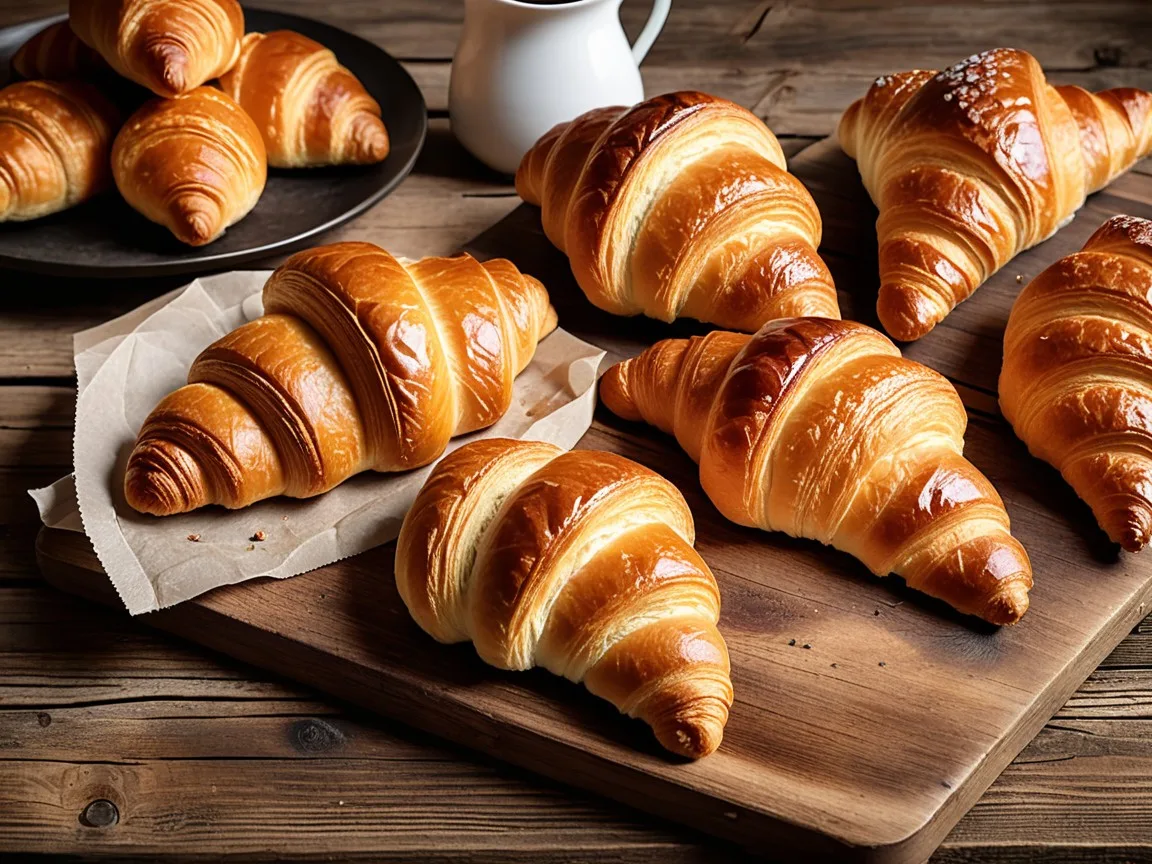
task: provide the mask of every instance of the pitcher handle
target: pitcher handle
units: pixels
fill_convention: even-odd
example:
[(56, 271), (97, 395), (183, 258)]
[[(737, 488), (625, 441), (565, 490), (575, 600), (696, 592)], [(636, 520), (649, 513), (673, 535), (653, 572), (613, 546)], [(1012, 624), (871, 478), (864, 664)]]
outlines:
[(671, 0), (654, 0), (652, 11), (649, 18), (632, 47), (632, 53), (637, 66), (641, 63), (652, 46), (662, 29), (670, 12)]

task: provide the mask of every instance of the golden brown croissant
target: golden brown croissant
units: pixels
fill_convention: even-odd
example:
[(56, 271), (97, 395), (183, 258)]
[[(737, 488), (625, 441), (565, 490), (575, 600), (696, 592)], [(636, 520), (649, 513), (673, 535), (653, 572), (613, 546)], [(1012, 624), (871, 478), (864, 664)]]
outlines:
[(69, 21), (72, 29), (81, 40), (100, 54), (117, 73), (150, 89), (159, 96), (170, 97), (189, 92), (230, 69), (239, 56), (240, 40), (244, 32), (243, 12), (236, 0), (69, 0)]
[(1070, 219), (1091, 192), (1095, 192), (1152, 150), (1152, 94), (1126, 87), (1093, 94), (1073, 86), (1051, 87), (1034, 57), (1020, 50), (999, 49), (977, 54), (943, 72), (915, 71), (883, 76), (843, 115), (838, 134), (843, 151), (857, 160), (864, 183), (878, 209), (880, 288), (877, 309), (882, 325), (894, 338), (908, 340), (921, 338), (982, 283), (1017, 254), (1047, 238)]
[(516, 175), (516, 190), (526, 202), (541, 205), (544, 233), (568, 256), (578, 284), (595, 306), (618, 315), (644, 314), (665, 321), (686, 317), (750, 332), (775, 318), (805, 315), (840, 316), (831, 275), (816, 251), (822, 231), (816, 204), (802, 184), (787, 172), (784, 156), (774, 135), (754, 114), (731, 102), (696, 92), (680, 92), (652, 98), (632, 108), (599, 108), (551, 130), (524, 156)]
[(818, 540), (856, 556), (876, 575), (898, 574), (911, 587), (945, 601), (960, 611), (1000, 624), (1016, 622), (1026, 611), (1033, 575), (1024, 548), (1009, 534), (1009, 520), (1000, 497), (986, 478), (961, 454), (968, 415), (953, 387), (939, 373), (905, 358), (883, 334), (856, 322), (810, 318), (770, 323), (753, 336), (717, 331), (700, 338), (666, 340), (609, 370), (601, 384), (601, 398), (610, 410), (625, 419), (646, 421), (672, 434), (699, 465), (702, 486), (722, 514), (736, 523)]
[(400, 471), (426, 465), (442, 454), (451, 437), (491, 425), (505, 413), (511, 401), (513, 379), (531, 360), (538, 340), (555, 328), (556, 319), (544, 287), (503, 259), (480, 263), (468, 256), (401, 261), (370, 243), (342, 242), (297, 253), (273, 273), (263, 289), (264, 316), (241, 326), (205, 349), (192, 365), (187, 384), (162, 400), (145, 421), (127, 466), (124, 494), (135, 510), (166, 516), (214, 503), (235, 509), (272, 496), (308, 497), (321, 494), (360, 471)]
[(1092, 511), (1109, 538), (1131, 552), (1140, 551), (1152, 536), (1152, 221), (1119, 215), (1105, 223), (1078, 253), (1063, 258), (1044, 271), (1021, 292), (1011, 312), (1004, 340), (1004, 361), (999, 384), (1000, 402), (1004, 415), (1033, 454), (1055, 466)]
[(0, 90), (0, 222), (29, 220), (68, 208), (95, 195), (110, 185), (109, 156), (112, 140), (119, 122), (119, 112), (93, 86), (79, 81), (27, 81), (14, 84)]
[(41, 79), (60, 80), (87, 75), (107, 67), (100, 55), (79, 40), (66, 20), (51, 25), (37, 33), (21, 46), (12, 57), (11, 64), (14, 73), (26, 79)]
[(165, 226), (181, 241), (194, 247), (211, 242), (252, 210), (264, 189), (267, 171), (265, 150), (259, 132), (250, 117), (229, 97), (214, 88), (201, 87), (174, 99), (151, 99), (131, 116), (115, 139), (112, 151), (112, 169), (116, 184), (125, 200), (150, 220)]
[(220, 86), (252, 116), (262, 133), (270, 165), (287, 168), (345, 164), (368, 164), (382, 161), (389, 153), (389, 142), (378, 105), (352, 73), (337, 62), (335, 55), (321, 44), (293, 31), (277, 31), (269, 33), (249, 33), (244, 36), (239, 62), (220, 79)]
[(596, 451), (565, 452), (551, 444), (491, 439), (469, 443), (449, 455), (433, 470), (405, 520), (398, 541), (395, 573), (400, 594), (419, 626), (442, 642), (472, 641), (483, 660), (502, 669), (525, 670), (538, 665), (585, 686), (624, 713), (649, 723), (663, 747), (686, 757), (700, 758), (719, 746), (733, 697), (726, 644), (716, 627), (721, 599), (712, 573), (693, 548), (694, 524), (683, 496), (667, 480), (622, 456)]

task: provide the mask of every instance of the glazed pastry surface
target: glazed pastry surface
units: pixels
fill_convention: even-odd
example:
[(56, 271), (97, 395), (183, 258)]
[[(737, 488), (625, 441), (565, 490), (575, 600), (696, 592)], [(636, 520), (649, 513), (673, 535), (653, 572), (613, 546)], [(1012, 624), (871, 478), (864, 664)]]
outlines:
[(808, 191), (788, 170), (775, 135), (754, 115), (737, 104), (691, 90), (655, 97), (630, 108), (595, 109), (546, 133), (523, 158), (516, 176), (516, 190), (526, 202), (540, 206), (544, 230), (551, 242), (568, 255), (575, 277), (592, 304), (617, 315), (644, 314), (667, 322), (685, 316), (748, 332), (775, 318), (803, 315), (840, 316), (833, 280), (817, 251), (821, 235), (821, 218)]
[(1119, 215), (1107, 221), (1079, 252), (1057, 261), (1024, 288), (1012, 309), (1004, 339), (1004, 358), (999, 387), (1001, 410), (1033, 454), (1055, 466), (1090, 508), (1109, 538), (1133, 553), (1145, 547), (1152, 532), (1152, 221)]
[(563, 451), (551, 444), (492, 439), (470, 442), (437, 464), (404, 522), (397, 546), (396, 577), (400, 593), (418, 625), (441, 642), (472, 641), (483, 660), (502, 669), (525, 670), (537, 665), (585, 686), (626, 714), (649, 723), (663, 747), (691, 759), (709, 754), (720, 744), (732, 699), (727, 647), (716, 627), (721, 602), (714, 576), (693, 548), (693, 518), (681, 494), (664, 478), (623, 457), (599, 451)]
[(292, 31), (245, 34), (238, 63), (220, 79), (220, 87), (246, 110), (259, 128), (267, 148), (269, 165), (288, 168), (346, 164), (368, 164), (382, 161), (389, 153), (389, 141), (379, 106), (353, 74), (338, 62), (333, 52), (313, 40)]
[(111, 160), (116, 185), (125, 200), (145, 217), (168, 228), (179, 241), (195, 247), (210, 243), (255, 207), (263, 191), (267, 176), (267, 161), (263, 142), (253, 121), (234, 100), (212, 87), (202, 87), (172, 99), (155, 98), (144, 104), (127, 120), (114, 142)]
[(187, 384), (163, 399), (145, 421), (129, 460), (124, 483), (128, 504), (140, 512), (166, 516), (213, 504), (235, 509), (278, 494), (300, 498), (319, 495), (361, 471), (396, 472), (427, 465), (443, 453), (451, 437), (492, 425), (511, 404), (514, 377), (529, 364), (538, 341), (554, 329), (557, 320), (543, 285), (502, 258), (481, 263), (466, 255), (406, 262), (369, 243), (343, 242), (296, 253), (270, 277), (263, 290), (264, 315), (237, 328), (205, 349), (190, 367)]
[(43, 79), (60, 80), (77, 77), (83, 77), (108, 67), (100, 55), (82, 42), (71, 29), (66, 19), (51, 25), (37, 33), (21, 46), (12, 57), (11, 66), (16, 74), (27, 80)]
[(911, 587), (995, 624), (1015, 623), (1026, 611), (1033, 576), (1026, 552), (1010, 533), (1009, 518), (995, 488), (962, 454), (967, 414), (953, 386), (937, 372), (905, 358), (883, 334), (856, 322), (808, 318), (769, 323), (753, 336), (720, 331), (689, 339), (668, 339), (612, 368), (602, 379), (600, 396), (608, 408), (625, 419), (647, 421), (675, 438), (700, 467), (701, 485), (722, 514), (735, 523), (817, 540), (854, 555), (876, 575), (897, 574)]
[(1152, 94), (1132, 88), (1117, 88), (1093, 94), (1074, 86), (1051, 87), (1035, 58), (1021, 50), (998, 49), (978, 54), (942, 72), (918, 70), (883, 76), (844, 114), (837, 133), (843, 150), (857, 161), (863, 181), (879, 211), (877, 226), (881, 285), (876, 310), (886, 331), (897, 340), (913, 340), (924, 336), (989, 277), (1020, 252), (1044, 240), (1072, 218), (1088, 194), (1102, 188), (1152, 150)]
[(90, 198), (111, 185), (109, 154), (120, 119), (119, 112), (95, 87), (80, 81), (43, 81), (18, 82), (0, 90), (0, 222), (30, 220), (66, 209)]
[(69, 7), (69, 24), (79, 39), (96, 51), (118, 74), (146, 87), (159, 96), (171, 98), (189, 92), (224, 73), (237, 61), (244, 28), (243, 12), (237, 0), (71, 0)]

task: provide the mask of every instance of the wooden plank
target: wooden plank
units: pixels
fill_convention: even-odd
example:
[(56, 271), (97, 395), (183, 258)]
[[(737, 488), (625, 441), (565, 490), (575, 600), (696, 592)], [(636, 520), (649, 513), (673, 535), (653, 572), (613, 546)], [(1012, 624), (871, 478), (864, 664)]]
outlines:
[[(699, 547), (719, 578), (726, 606), (722, 622), (733, 658), (737, 697), (723, 749), (691, 767), (671, 765), (653, 751), (648, 736), (546, 675), (506, 676), (480, 666), (467, 650), (430, 651), (391, 593), (389, 547), (290, 581), (233, 586), (151, 617), (154, 623), (388, 714), (402, 699), (407, 716), (430, 730), (545, 773), (631, 800), (640, 798), (658, 814), (688, 813), (691, 825), (751, 845), (771, 841), (795, 854), (894, 862), (925, 857), (1000, 770), (1143, 615), (1152, 584), (1149, 562), (1102, 551), (1098, 529), (1054, 472), (1037, 471), (1005, 424), (988, 410), (997, 368), (983, 357), (1019, 285), (1009, 270), (997, 275), (954, 315), (947, 339), (924, 339), (907, 351), (963, 383), (973, 414), (967, 437), (967, 454), (998, 486), (1039, 575), (1031, 612), (1019, 626), (989, 635), (886, 583), (859, 579), (859, 567), (836, 553), (731, 526), (702, 498), (691, 462), (662, 435), (601, 414), (580, 446), (614, 450), (659, 470), (683, 489), (698, 518)], [(619, 354), (630, 354), (672, 332), (698, 332), (699, 325), (623, 320), (594, 311), (574, 287), (563, 256), (542, 241), (536, 212), (523, 206), (467, 246), (481, 255), (503, 254), (546, 280), (564, 327)], [(794, 158), (793, 170), (811, 185), (825, 215), (826, 247), (831, 263), (846, 275), (839, 281), (846, 315), (869, 320), (875, 270), (868, 265), (869, 238), (857, 228), (873, 219), (853, 166), (830, 141)], [(1133, 174), (1100, 197), (1042, 249), (1017, 259), (1025, 269), (1077, 248), (1099, 222), (1099, 209), (1122, 205), (1131, 213), (1152, 215), (1152, 182)], [(1117, 672), (1084, 698), (1113, 712), (1117, 700), (1134, 699)], [(58, 549), (44, 560), (55, 580), (76, 591), (76, 569), (60, 561)], [(788, 647), (789, 638), (814, 647), (802, 653)]]
[(1152, 852), (1152, 761), (1148, 749), (1149, 721), (1081, 721), (1059, 720), (1043, 731), (1002, 775), (951, 835), (937, 862), (976, 861), (987, 848), (987, 838), (994, 834), (1000, 847), (1014, 852), (996, 859), (1009, 861), (1066, 860), (1073, 861), (1146, 860)]
[[(217, 631), (221, 639), (225, 639), (225, 641), (235, 638), (235, 634), (228, 634), (228, 632), (221, 632), (218, 628)], [(329, 595), (327, 596), (332, 596), (332, 590), (331, 586), (325, 586), (324, 592)], [(825, 644), (822, 638), (820, 643), (818, 646), (821, 650), (825, 649)], [(301, 579), (297, 579), (297, 581), (292, 581), (295, 583), (299, 583), (310, 577), (301, 577)], [(308, 623), (310, 627), (316, 627), (316, 622), (312, 621)], [(814, 637), (805, 634), (804, 638), (812, 638), (814, 643)], [(1107, 705), (1105, 705), (1103, 710), (1107, 711), (1108, 709)], [(159, 616), (150, 616), (157, 620)], [(314, 593), (314, 588), (313, 591), (309, 592), (310, 596)], [(202, 628), (207, 625), (203, 622), (202, 622)], [(266, 603), (268, 598), (262, 598)], [(302, 601), (297, 601), (298, 605)], [(373, 566), (373, 571), (376, 570)]]
[[(563, 860), (702, 861), (726, 854), (723, 847), (633, 813), (495, 764), (471, 760), (424, 735), (322, 702), (295, 684), (251, 678), (253, 673), (224, 658), (151, 633), (132, 622), (73, 597), (38, 587), (0, 590), (0, 835), (5, 853), (163, 856), (168, 860), (206, 860), (253, 851), (296, 858), (376, 858), (386, 849), (390, 858), (428, 861), (467, 851), (473, 860), (528, 861)], [(119, 823), (103, 830), (85, 824), (81, 814), (97, 798), (115, 801)]]
[[(25, 580), (36, 572), (32, 541), (39, 522), (37, 509), (25, 490), (46, 485), (72, 470), (72, 430), (76, 391), (72, 387), (36, 385), (8, 385), (0, 389), (0, 490), (4, 490), (0, 497), (0, 585)], [(4, 345), (5, 319), (0, 316), (0, 346)]]
[[(65, 851), (104, 841), (92, 830), (74, 832), (76, 814), (96, 792), (79, 792), (67, 808), (53, 782), (90, 778), (93, 762), (117, 771), (164, 771), (165, 760), (196, 767), (201, 790), (216, 786), (216, 793), (119, 785), (121, 812), (146, 815), (117, 825), (119, 849), (136, 855), (161, 854), (170, 861), (223, 854), (235, 842), (231, 820), (270, 826), (259, 834), (284, 853), (306, 858), (332, 848), (332, 837), (348, 830), (347, 812), (306, 806), (333, 791), (332, 774), (315, 766), (305, 775), (291, 764), (300, 758), (338, 764), (338, 778), (372, 777), (376, 797), (361, 801), (355, 836), (340, 847), (342, 856), (395, 850), (394, 835), (406, 814), (397, 814), (397, 802), (406, 800), (411, 771), (426, 763), (452, 763), (458, 773), (422, 799), (420, 813), (430, 820), (449, 809), (462, 810), (468, 818), (446, 821), (411, 853), (432, 856), (438, 848), (472, 849), (478, 824), (501, 836), (501, 861), (532, 855), (540, 862), (592, 860), (604, 850), (592, 842), (613, 821), (630, 827), (609, 838), (613, 861), (648, 861), (648, 855), (721, 856), (724, 849), (589, 799), (587, 813), (573, 810), (573, 794), (499, 766), (462, 760), (459, 753), (410, 730), (298, 696), (300, 688), (269, 683), (259, 699), (235, 699), (224, 689), (214, 695), (196, 689), (195, 679), (233, 680), (246, 676), (234, 663), (153, 635), (120, 617), (46, 590), (0, 592), (4, 608), (27, 607), (21, 627), (0, 626), (0, 707), (12, 679), (120, 678), (116, 697), (77, 707), (28, 706), (0, 712), (0, 780), (20, 770), (53, 792), (28, 796), (21, 821), (47, 829), (20, 831), (16, 851)], [(1085, 841), (1135, 856), (1148, 845), (1145, 781), (1152, 773), (1149, 720), (1058, 720), (1036, 738), (955, 829), (932, 860), (937, 863), (1000, 858), (1030, 838), (1031, 860), (1083, 853)], [(231, 812), (216, 839), (194, 832), (165, 832), (164, 825), (191, 820), (210, 802)], [(536, 827), (565, 820), (573, 833), (563, 848), (534, 849)], [(536, 801), (532, 823), (516, 823), (521, 800)], [(15, 816), (0, 808), (0, 833), (9, 838)], [(165, 809), (170, 822), (156, 823), (146, 816), (148, 806)], [(1070, 775), (1066, 761), (1094, 759)], [(250, 786), (258, 782), (274, 794), (249, 795)], [(307, 821), (305, 832), (290, 828), (293, 819)], [(1058, 784), (1047, 764), (1063, 768)], [(657, 839), (656, 852), (648, 848), (648, 836)], [(139, 802), (145, 792), (156, 804)], [(1116, 775), (1122, 782), (1100, 786)]]
[[(1152, 670), (1152, 634), (1146, 631), (1152, 624), (1149, 620), (1145, 619), (1138, 627), (1136, 631), (1129, 635), (1105, 660), (1100, 666), (1105, 669), (1122, 668), (1131, 668)], [(1152, 673), (1148, 677), (1152, 680)]]
[[(809, 639), (814, 643), (818, 643), (820, 657), (826, 661), (827, 657), (837, 657), (841, 662), (841, 664), (849, 664), (850, 660), (843, 657), (842, 654), (835, 653), (836, 647), (834, 643), (825, 648), (825, 645), (829, 638), (823, 630), (819, 630), (819, 639), (813, 635), (811, 630), (805, 629), (801, 629), (801, 627), (811, 627), (813, 622), (804, 623), (798, 622), (794, 622), (790, 629), (795, 631), (804, 638)], [(225, 623), (217, 620), (213, 620), (212, 625), (214, 634), (223, 641), (232, 642), (238, 638), (236, 632), (229, 632), (225, 629)], [(340, 592), (336, 586), (325, 583), (323, 590), (327, 597), (336, 597), (336, 592)], [(371, 565), (375, 580), (379, 578), (378, 570), (381, 566), (381, 562), (373, 561)], [(826, 605), (826, 600), (822, 598), (817, 601), (825, 613), (834, 612), (834, 608), (830, 608)], [(260, 599), (260, 604), (266, 605), (271, 603), (272, 599), (265, 591)], [(315, 629), (320, 625), (316, 620), (312, 620), (305, 624), (311, 630)], [(387, 613), (381, 609), (375, 609), (370, 613), (374, 616)], [(309, 577), (304, 577), (290, 583), (297, 586)], [(274, 586), (267, 586), (267, 588), (273, 589), (277, 592), (283, 591), (278, 584)], [(741, 653), (740, 647), (736, 647), (734, 651), (734, 657), (740, 657)], [(207, 622), (199, 622), (197, 627), (207, 630)], [(708, 550), (708, 555), (712, 561), (715, 557), (715, 550)], [(546, 711), (548, 706), (544, 705), (535, 707), (537, 711)], [(249, 598), (246, 605), (250, 606), (255, 605), (255, 599)], [(854, 668), (854, 673), (859, 674), (865, 671), (861, 668)], [(299, 607), (303, 606), (303, 600), (296, 600), (296, 606)], [(392, 622), (391, 626), (401, 626), (400, 622)], [(487, 712), (494, 709), (491, 704), (486, 707)], [(728, 599), (733, 594), (730, 591), (725, 594)], [(1014, 636), (1021, 629), (1018, 629), (1012, 632)], [(350, 598), (344, 598), (344, 604), (346, 604)], [(729, 599), (728, 605), (732, 607), (732, 600)], [(508, 682), (509, 687), (513, 687), (513, 682)], [(570, 710), (576, 710), (576, 706), (571, 706)], [(893, 661), (890, 665), (895, 666), (897, 661)], [(310, 594), (317, 590), (317, 588), (313, 588)], [(834, 653), (826, 654), (829, 649)], [(587, 706), (581, 706), (582, 711)], [(783, 639), (781, 639), (781, 646), (783, 646)], [(786, 650), (781, 647), (780, 652)], [(731, 638), (729, 643), (734, 644)], [(546, 682), (538, 682), (543, 685)], [(286, 646), (280, 645), (281, 649)], [(427, 721), (426, 717), (421, 719)], [(810, 668), (809, 673), (813, 672)], [(896, 607), (900, 609), (905, 607)], [(737, 714), (734, 713), (734, 719)], [(898, 629), (904, 630), (903, 627)], [(331, 669), (328, 673), (331, 674)], [(363, 680), (360, 685), (363, 685)], [(296, 662), (298, 658), (293, 661)], [(859, 661), (857, 658), (857, 665)]]
[[(722, 848), (707, 854), (668, 831), (606, 814), (603, 808), (556, 786), (521, 790), (486, 766), (457, 761), (411, 758), (402, 752), (379, 758), (334, 758), (317, 765), (301, 759), (142, 761), (125, 764), (26, 761), (0, 762), (0, 811), (6, 811), (5, 850), (60, 855), (81, 847), (90, 855), (171, 856), (177, 848), (182, 859), (214, 860), (226, 856), (289, 857), (328, 860), (354, 857), (379, 860), (380, 838), (387, 837), (388, 860), (449, 861), (464, 855), (470, 860), (535, 862), (561, 848), (570, 860), (687, 861), (724, 860)], [(82, 815), (94, 800), (117, 800), (119, 822), (113, 827), (94, 829), (84, 824)], [(323, 792), (312, 785), (318, 771), (325, 775)], [(390, 780), (386, 785), (375, 780), (384, 771)]]
[[(44, 829), (14, 828), (12, 811), (0, 809), (0, 834), (18, 839), (9, 851), (95, 851), (104, 840), (95, 829), (76, 832), (75, 818), (98, 792), (93, 762), (114, 772), (162, 772), (169, 759), (196, 769), (197, 790), (119, 784), (121, 810), (134, 816), (115, 827), (121, 852), (183, 860), (224, 854), (235, 842), (233, 822), (269, 826), (258, 834), (281, 854), (307, 858), (338, 847), (342, 857), (395, 850), (395, 833), (417, 814), (400, 811), (410, 784), (427, 763), (446, 763), (457, 769), (450, 779), (424, 791), (419, 814), (439, 825), (410, 854), (426, 861), (440, 848), (475, 849), (477, 830), (499, 838), (499, 860), (517, 860), (534, 854), (537, 862), (593, 860), (610, 848), (613, 861), (641, 862), (671, 855), (699, 860), (724, 853), (715, 846), (590, 800), (587, 811), (573, 805), (573, 795), (498, 766), (461, 760), (460, 754), (415, 733), (310, 700), (212, 698), (192, 692), (191, 678), (243, 678), (245, 670), (61, 595), (39, 590), (0, 593), (4, 608), (32, 605), (20, 629), (0, 625), (0, 706), (12, 678), (122, 677), (119, 701), (44, 710), (36, 706), (0, 712), (0, 778), (9, 790), (21, 790), (34, 778), (38, 794), (12, 794), (22, 800), (20, 823)], [(1149, 846), (1143, 779), (1152, 775), (1149, 720), (1063, 720), (1050, 726), (1022, 753), (946, 840), (932, 862), (1007, 860), (1062, 860), (1056, 855), (1083, 856), (1086, 841), (1134, 859)], [(371, 799), (360, 798), (354, 837), (332, 843), (349, 830), (348, 811), (310, 805), (335, 789), (328, 767), (302, 772), (293, 765), (303, 759), (337, 763), (336, 778), (374, 777)], [(536, 829), (563, 822), (571, 832), (564, 847), (533, 848)], [(167, 828), (195, 820), (210, 801), (215, 835)], [(1072, 778), (1036, 768), (1041, 761), (1054, 764), (1089, 759), (1098, 774), (1079, 767)], [(78, 779), (86, 785), (71, 798), (53, 784)], [(532, 822), (518, 822), (524, 800), (534, 801)], [(1121, 781), (1101, 796), (1099, 785), (1114, 777), (1119, 758)], [(615, 821), (629, 826), (613, 834), (604, 826)], [(168, 814), (166, 821), (153, 820), (151, 806)], [(1013, 849), (1027, 849), (1032, 858), (1011, 858)], [(441, 819), (441, 813), (464, 812), (467, 818)], [(149, 689), (149, 680), (166, 682), (164, 691)], [(233, 814), (221, 824), (214, 817), (219, 809)], [(1108, 860), (1103, 857), (1068, 857), (1069, 861)], [(253, 784), (274, 792), (250, 795)], [(593, 835), (606, 838), (604, 848), (593, 844)], [(61, 607), (72, 606), (76, 614), (60, 615)]]

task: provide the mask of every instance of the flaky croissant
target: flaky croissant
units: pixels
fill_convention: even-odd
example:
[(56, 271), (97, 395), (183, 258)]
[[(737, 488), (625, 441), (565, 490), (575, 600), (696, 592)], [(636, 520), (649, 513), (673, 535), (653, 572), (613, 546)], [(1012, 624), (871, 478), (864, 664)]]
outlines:
[(939, 373), (905, 358), (883, 334), (856, 322), (810, 318), (770, 323), (752, 337), (718, 330), (703, 337), (666, 340), (609, 370), (601, 384), (600, 397), (611, 411), (628, 420), (644, 420), (673, 435), (699, 465), (702, 487), (722, 514), (736, 523), (818, 540), (856, 556), (876, 575), (899, 574), (909, 586), (995, 624), (1014, 623), (1026, 612), (1033, 575), (1024, 549), (1009, 532), (1009, 520), (1000, 497), (986, 478), (961, 455), (967, 414), (954, 388)]
[(59, 80), (85, 76), (108, 67), (100, 55), (81, 41), (72, 30), (66, 19), (51, 25), (35, 34), (16, 51), (11, 60), (11, 67), (16, 74), (26, 79), (40, 79)]
[(262, 133), (271, 166), (288, 168), (346, 164), (368, 164), (382, 161), (389, 153), (389, 141), (379, 106), (355, 76), (338, 62), (331, 50), (300, 34), (288, 30), (266, 33), (249, 33), (244, 36), (239, 62), (220, 79), (220, 87), (250, 114)]
[(146, 87), (161, 97), (172, 97), (189, 92), (227, 71), (237, 60), (244, 28), (243, 12), (237, 0), (69, 0), (69, 21), (72, 29), (81, 40), (96, 51), (119, 74)]
[(733, 697), (726, 644), (716, 627), (721, 599), (712, 573), (693, 548), (694, 526), (689, 507), (673, 485), (648, 469), (615, 454), (593, 451), (564, 452), (551, 444), (491, 439), (466, 444), (435, 467), (405, 519), (398, 541), (395, 572), (400, 595), (420, 627), (442, 642), (472, 641), (483, 660), (502, 669), (524, 670), (537, 666), (581, 683), (624, 713), (649, 723), (664, 748), (695, 759), (714, 751), (720, 742)]
[(110, 185), (111, 179), (108, 163), (111, 144), (120, 119), (117, 109), (91, 85), (78, 81), (28, 81), (13, 84), (0, 90), (0, 222), (30, 220), (62, 210), (88, 199)]
[(1055, 466), (1092, 511), (1109, 538), (1131, 552), (1140, 551), (1152, 537), (1152, 221), (1119, 215), (1106, 222), (1089, 240), (1082, 251), (1059, 260), (1033, 280), (1017, 297), (1006, 328), (999, 392), (1002, 412), (1033, 454)]
[(191, 366), (187, 384), (162, 400), (145, 421), (127, 466), (124, 491), (129, 505), (142, 512), (168, 516), (214, 503), (235, 509), (272, 496), (308, 497), (323, 493), (360, 471), (400, 471), (426, 465), (442, 454), (451, 437), (491, 425), (505, 413), (511, 401), (513, 378), (529, 364), (538, 340), (555, 328), (556, 319), (544, 287), (503, 259), (480, 263), (468, 256), (402, 261), (370, 243), (343, 242), (297, 253), (271, 275), (263, 290), (264, 315), (236, 329), (204, 350)]
[(194, 247), (211, 242), (252, 210), (264, 189), (267, 173), (265, 150), (259, 132), (250, 117), (229, 97), (214, 88), (202, 87), (172, 99), (151, 99), (128, 119), (114, 141), (111, 160), (115, 182), (124, 199), (145, 217), (168, 228), (181, 241)]
[(644, 314), (667, 322), (684, 316), (748, 332), (775, 318), (805, 315), (840, 316), (832, 277), (816, 251), (821, 235), (820, 215), (807, 189), (787, 171), (784, 156), (774, 135), (754, 114), (731, 102), (696, 92), (680, 92), (652, 98), (632, 108), (598, 108), (549, 131), (525, 155), (516, 174), (516, 190), (526, 202), (541, 205), (543, 228), (550, 241), (568, 255), (575, 277), (592, 304), (618, 315)]
[(976, 55), (942, 72), (915, 71), (883, 76), (843, 115), (838, 132), (843, 151), (857, 160), (864, 183), (878, 209), (880, 288), (877, 311), (884, 328), (897, 340), (921, 338), (982, 283), (1017, 254), (1047, 238), (1070, 219), (1087, 198), (1152, 150), (1152, 94), (1126, 87), (1093, 94), (1074, 86), (1051, 87), (1034, 57), (1020, 50), (999, 49)]

